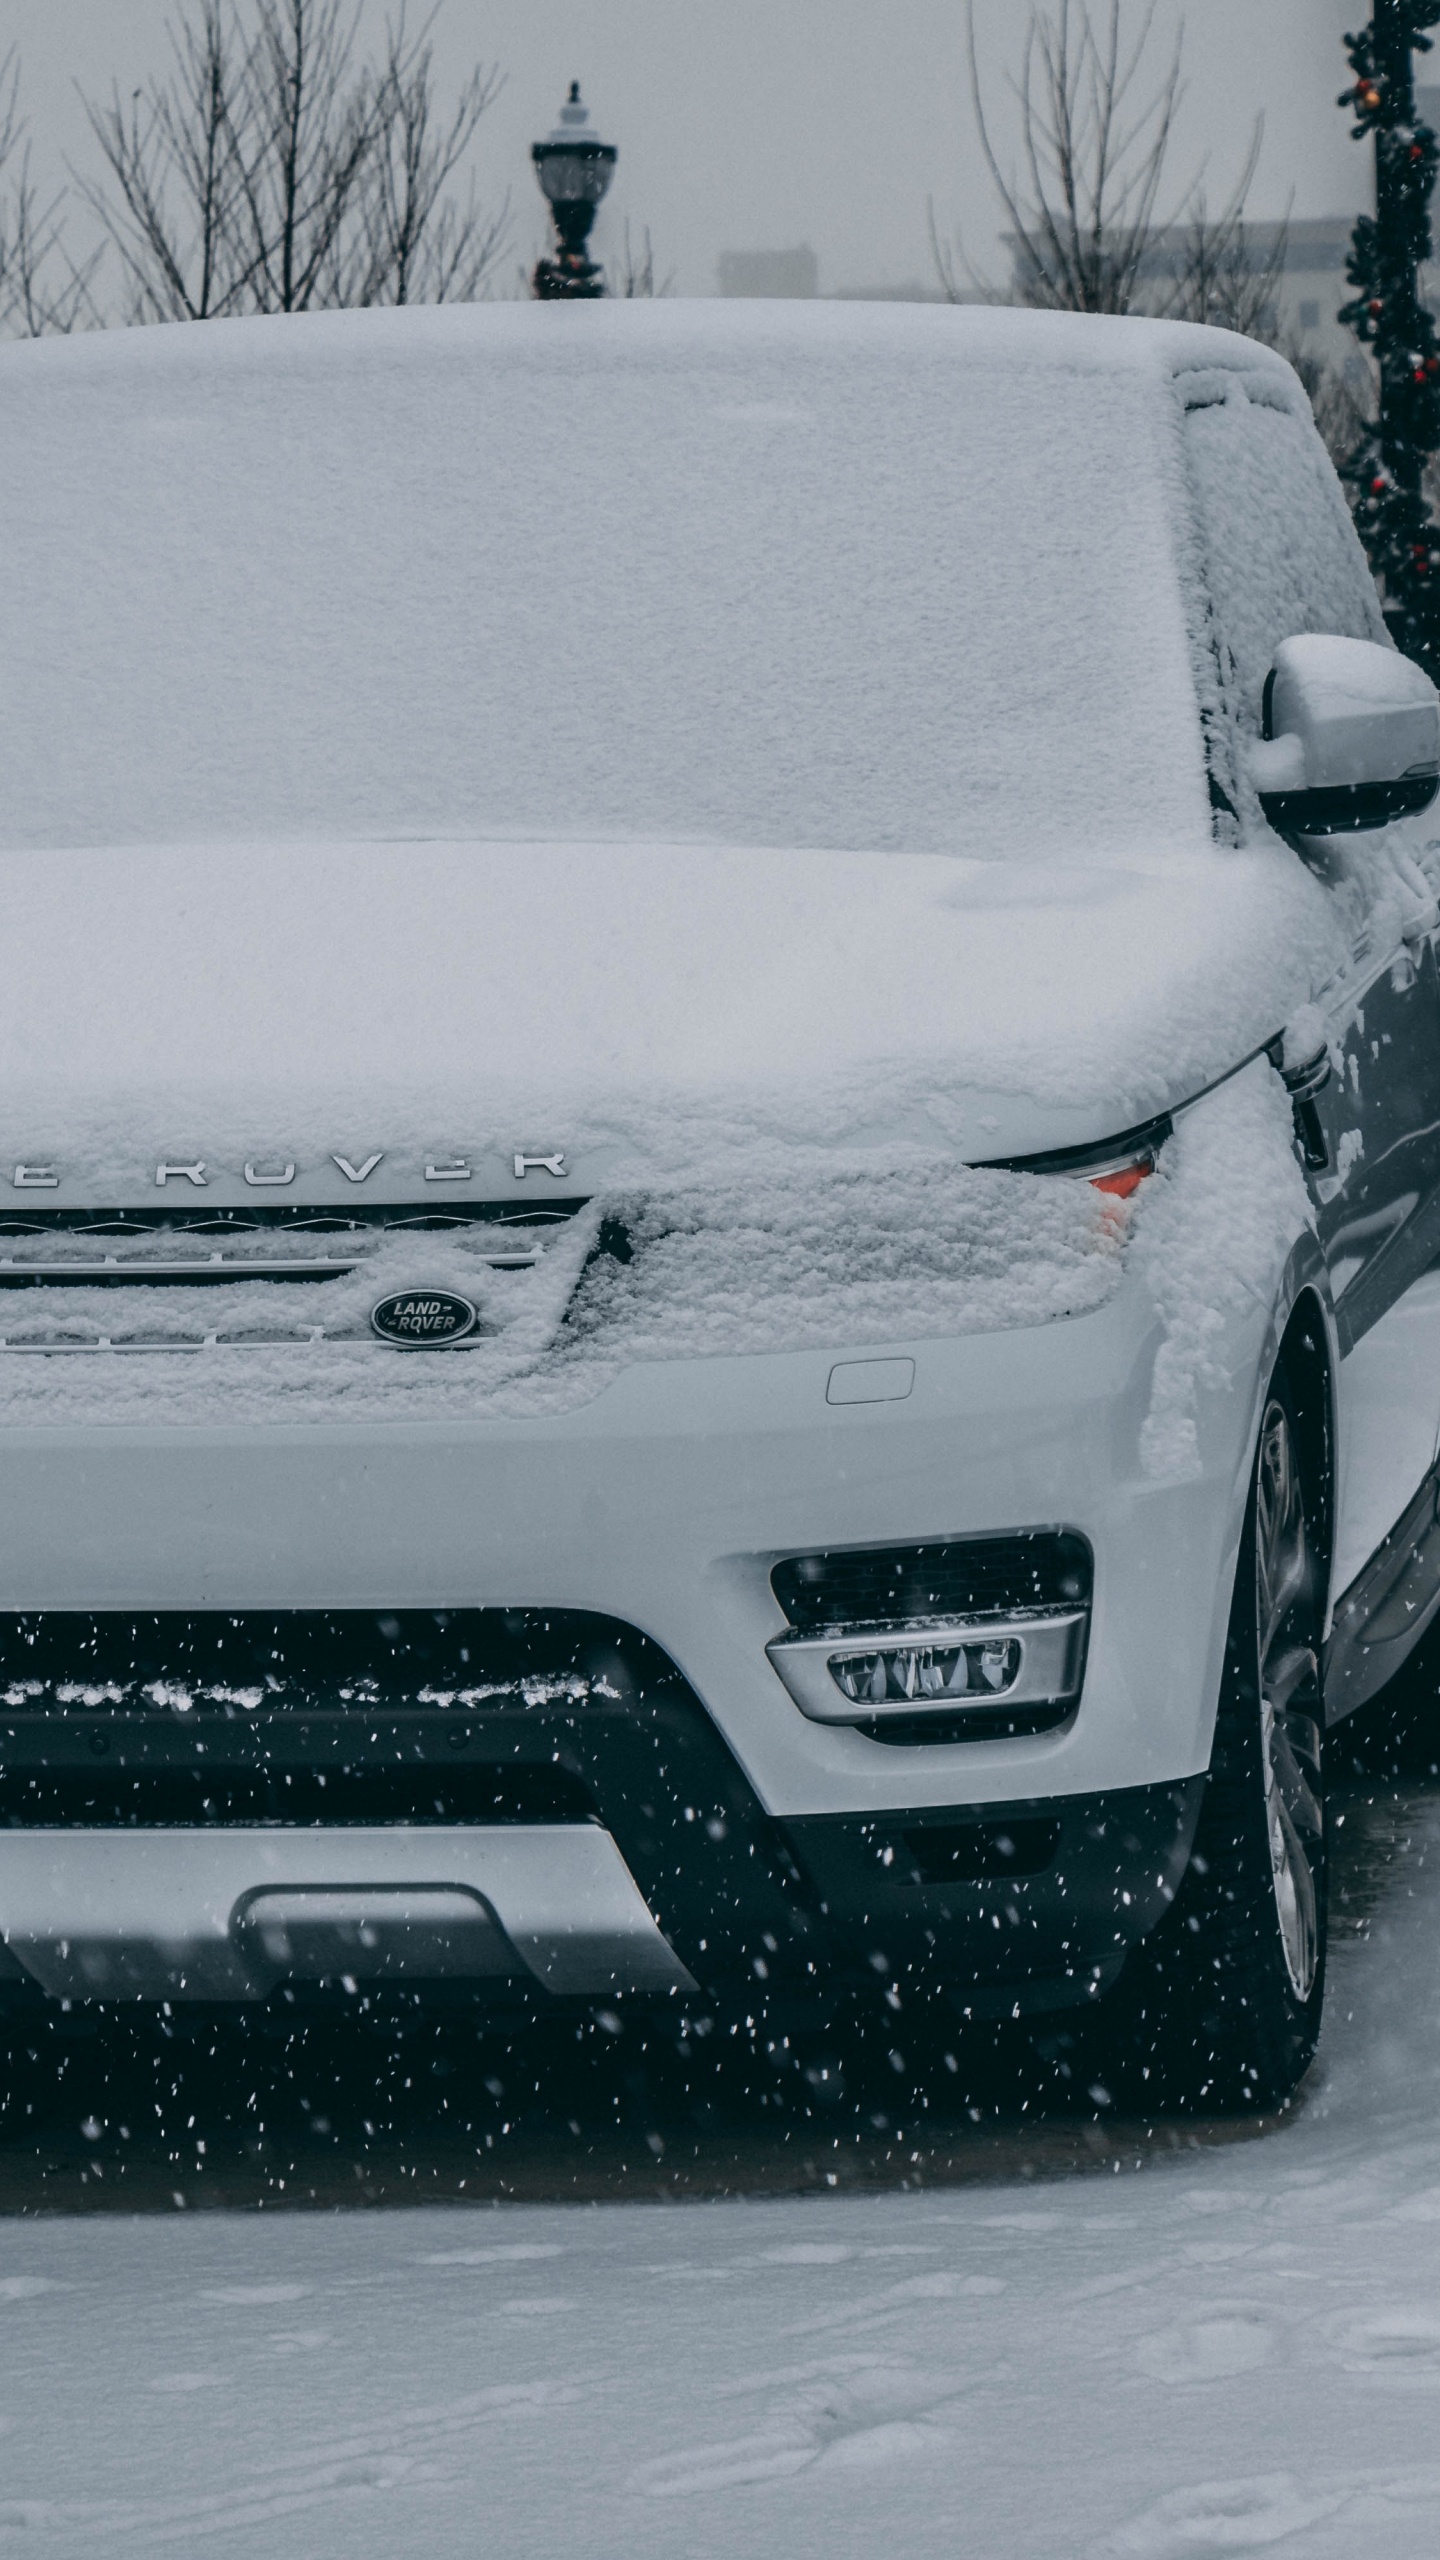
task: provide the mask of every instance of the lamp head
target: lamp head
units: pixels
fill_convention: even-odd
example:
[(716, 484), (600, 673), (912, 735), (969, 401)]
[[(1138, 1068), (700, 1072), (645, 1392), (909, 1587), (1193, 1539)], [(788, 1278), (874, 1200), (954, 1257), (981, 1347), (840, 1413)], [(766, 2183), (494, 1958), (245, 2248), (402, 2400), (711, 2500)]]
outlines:
[(583, 252), (596, 210), (608, 189), (618, 156), (616, 146), (603, 142), (590, 129), (588, 112), (581, 100), (579, 82), (573, 82), (555, 128), (546, 139), (531, 146), (539, 184), (551, 207), (558, 234), (566, 251)]

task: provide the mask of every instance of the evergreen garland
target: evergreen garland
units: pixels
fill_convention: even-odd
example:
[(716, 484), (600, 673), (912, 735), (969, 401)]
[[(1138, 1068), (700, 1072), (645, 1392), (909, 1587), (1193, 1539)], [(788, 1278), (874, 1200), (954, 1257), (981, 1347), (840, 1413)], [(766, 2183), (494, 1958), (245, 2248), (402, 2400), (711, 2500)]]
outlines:
[(1371, 22), (1344, 42), (1356, 82), (1337, 102), (1355, 112), (1355, 139), (1375, 139), (1377, 214), (1358, 218), (1345, 271), (1356, 296), (1338, 315), (1373, 352), (1379, 370), (1379, 413), (1343, 472), (1352, 487), (1355, 519), (1384, 599), (1386, 618), (1398, 646), (1440, 676), (1440, 531), (1430, 521), (1421, 486), (1425, 460), (1440, 444), (1440, 356), (1433, 321), (1419, 299), (1418, 268), (1431, 254), (1430, 200), (1440, 160), (1436, 134), (1416, 117), (1411, 50), (1429, 51), (1428, 29), (1440, 19), (1440, 0), (1377, 0)]

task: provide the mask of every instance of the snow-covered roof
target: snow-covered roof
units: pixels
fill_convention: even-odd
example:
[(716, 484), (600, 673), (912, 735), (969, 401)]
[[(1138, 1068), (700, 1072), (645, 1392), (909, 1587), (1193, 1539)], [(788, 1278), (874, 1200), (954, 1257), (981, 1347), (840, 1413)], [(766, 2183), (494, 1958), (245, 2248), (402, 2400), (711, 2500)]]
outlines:
[(1035, 854), (1200, 841), (1208, 818), (1174, 525), (1181, 501), (1173, 374), (1205, 367), (1267, 374), (1275, 401), (1304, 401), (1287, 366), (1231, 333), (998, 310), (713, 302), (401, 310), (135, 330), (0, 349), (0, 694), (6, 706), (0, 844), (27, 846), (195, 839), (524, 834)]

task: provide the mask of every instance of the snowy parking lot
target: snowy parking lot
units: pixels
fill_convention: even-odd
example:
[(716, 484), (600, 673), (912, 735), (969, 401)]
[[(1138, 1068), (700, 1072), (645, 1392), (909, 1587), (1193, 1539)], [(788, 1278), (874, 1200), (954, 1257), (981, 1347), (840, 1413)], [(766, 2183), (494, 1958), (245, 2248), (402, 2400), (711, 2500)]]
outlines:
[(1355, 1780), (1342, 1793), (1330, 2008), (1322, 2056), (1293, 2115), (1279, 2126), (1131, 2126), (1013, 2101), (980, 2123), (858, 2111), (770, 2132), (758, 2101), (699, 2131), (683, 2104), (626, 2073), (550, 2076), (527, 2120), (486, 2060), (490, 2132), (446, 2133), (410, 2057), (368, 2142), (354, 2078), (316, 2118), (317, 2059), (274, 2072), (260, 2116), (295, 2091), (289, 2119), (245, 2146), (226, 2107), (256, 2077), (232, 2053), (176, 2084), (194, 2125), (157, 2103), (163, 2134), (143, 2133), (139, 2066), (76, 2047), (39, 2135), (11, 2136), (1, 2153), (0, 2545), (60, 2555), (105, 2548), (353, 2560), (399, 2551), (495, 2560), (560, 2550), (612, 2560), (779, 2549), (798, 2559), (896, 2546), (913, 2555), (1208, 2555), (1302, 2544), (1310, 2560), (1414, 2554), (1434, 2546), (1440, 2504), (1433, 2415), (1440, 2386), (1440, 1799), (1421, 1747), (1402, 1777)]

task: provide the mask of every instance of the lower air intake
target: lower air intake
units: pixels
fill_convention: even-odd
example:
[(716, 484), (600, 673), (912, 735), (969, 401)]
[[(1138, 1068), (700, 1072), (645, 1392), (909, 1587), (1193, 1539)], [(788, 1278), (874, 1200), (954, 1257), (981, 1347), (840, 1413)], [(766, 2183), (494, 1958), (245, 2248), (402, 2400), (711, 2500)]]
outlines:
[(787, 1558), (770, 1575), (774, 1594), (796, 1632), (817, 1633), (829, 1628), (1062, 1607), (1089, 1607), (1093, 1581), (1093, 1557), (1087, 1540), (1072, 1531), (1048, 1529), (873, 1549), (827, 1551)]
[(881, 1740), (926, 1742), (990, 1739), (1048, 1730), (1069, 1719), (1078, 1705), (1088, 1633), (1093, 1566), (1089, 1544), (1070, 1531), (1036, 1532), (893, 1549), (824, 1553), (787, 1560), (773, 1569), (772, 1586), (790, 1621), (790, 1632), (768, 1645), (769, 1659), (802, 1712), (817, 1722), (855, 1726)]

